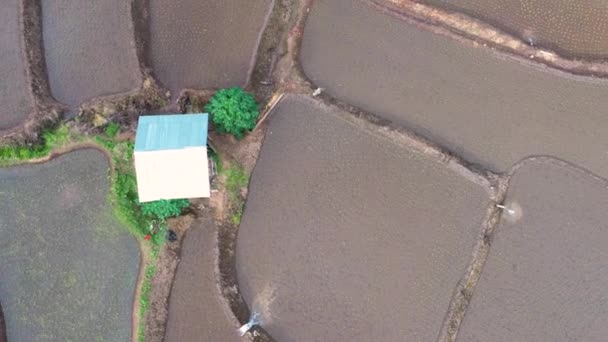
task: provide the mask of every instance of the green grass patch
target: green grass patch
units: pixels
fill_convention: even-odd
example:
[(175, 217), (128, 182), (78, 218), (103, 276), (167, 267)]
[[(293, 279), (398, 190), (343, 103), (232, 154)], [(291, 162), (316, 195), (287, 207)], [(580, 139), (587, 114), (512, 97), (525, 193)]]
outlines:
[(145, 271), (143, 282), (141, 286), (141, 290), (139, 300), (139, 317), (140, 319), (138, 327), (138, 342), (144, 342), (145, 338), (145, 316), (149, 308), (150, 302), (150, 295), (152, 288), (152, 281), (155, 275), (156, 271), (156, 261), (158, 257), (160, 247), (154, 246), (150, 254), (152, 258), (146, 266)]
[(106, 127), (104, 131), (105, 135), (109, 138), (113, 139), (116, 138), (120, 131), (120, 125), (116, 124), (118, 123), (110, 122)]
[(234, 165), (224, 170), (226, 177), (226, 189), (230, 203), (231, 211), (231, 220), (233, 224), (238, 225), (240, 224), (245, 202), (241, 195), (241, 189), (248, 186), (249, 178), (245, 170), (239, 165)]
[(10, 145), (0, 146), (0, 166), (9, 166), (17, 164), (24, 161), (41, 158), (46, 156), (54, 149), (64, 146), (74, 138), (70, 131), (69, 126), (61, 125), (53, 129), (45, 130), (42, 135), (41, 141), (36, 144), (22, 146), (14, 145)]

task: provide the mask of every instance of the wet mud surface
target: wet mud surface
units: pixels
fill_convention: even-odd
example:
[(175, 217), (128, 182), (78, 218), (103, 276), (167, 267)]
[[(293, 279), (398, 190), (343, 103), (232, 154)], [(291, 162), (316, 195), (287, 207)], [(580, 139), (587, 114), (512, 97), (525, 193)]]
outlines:
[(103, 154), (94, 150), (78, 150), (43, 164), (0, 169), (0, 298), (6, 321), (9, 341), (130, 341), (133, 296), (139, 263), (139, 250), (137, 242), (115, 218), (107, 200), (108, 184), (108, 164)]
[(490, 253), (457, 340), (466, 341), (605, 341), (608, 334), (605, 290), (608, 285), (605, 260), (608, 237), (606, 204), (608, 200), (607, 182), (572, 166), (549, 159), (527, 161), (514, 173), (508, 192), (506, 202), (508, 207), (520, 206), (520, 220), (503, 219), (497, 228)]
[(114, 0), (80, 1), (55, 0), (42, 2), (43, 37), (46, 61), (51, 91), (55, 99), (75, 109), (82, 103), (96, 97), (123, 93), (139, 88), (141, 81), (141, 76), (134, 43), (134, 34), (131, 13), (131, 1)]
[(196, 221), (187, 233), (184, 239), (181, 252), (182, 257), (178, 265), (176, 276), (169, 300), (169, 309), (170, 313), (166, 328), (165, 342), (226, 341), (242, 341), (237, 332), (238, 327), (231, 326), (228, 308), (222, 301), (215, 275), (216, 243), (217, 229), (210, 216)]
[(6, 331), (6, 327), (3, 312), (2, 307), (0, 302), (0, 342), (7, 342)]
[(0, 125), (0, 131), (12, 128), (18, 125), (24, 121), (33, 109), (33, 103), (28, 86), (26, 72), (26, 67), (23, 57), (23, 46), (20, 20), (21, 16), (20, 7), (20, 0), (7, 0), (2, 3), (0, 10), (0, 48), (0, 77), (2, 84), (0, 88)]
[(558, 0), (535, 0), (513, 1), (489, 0), (417, 0), (423, 3), (463, 13), (485, 21), (507, 32), (512, 33), (533, 44), (554, 50), (564, 56), (573, 57), (583, 57), (597, 59), (605, 59), (608, 55), (608, 8), (604, 0), (582, 1)]
[(304, 34), (301, 59), (305, 73), (311, 80), (334, 96), (407, 127), (467, 159), (496, 171), (506, 171), (519, 160), (532, 155), (550, 155), (570, 161), (601, 175), (608, 176), (608, 139), (604, 133), (608, 128), (608, 124), (603, 115), (608, 104), (608, 82), (589, 78), (573, 77), (509, 59), (503, 59), (491, 50), (483, 47), (475, 48), (445, 37), (421, 30), (402, 21), (380, 13), (374, 8), (360, 2), (318, 0), (311, 11)]
[(472, 183), (433, 159), (398, 145), (348, 121), (343, 112), (322, 107), (308, 99), (289, 96), (284, 98), (271, 118), (270, 126), (251, 182), (248, 200), (237, 240), (236, 256), (238, 279), (242, 294), (252, 310), (262, 313), (262, 326), (278, 341), (430, 341), (436, 338), (455, 286), (465, 271), (488, 204), (487, 194), (482, 187)]
[(188, 88), (198, 89), (243, 86), (247, 79), (257, 45), (258, 36), (264, 25), (265, 18), (270, 9), (271, 0), (252, 0), (248, 1), (230, 0), (215, 0), (209, 1), (187, 0), (180, 1), (168, 0), (149, 0), (150, 26), (149, 58), (155, 74), (161, 83), (170, 89), (175, 99), (181, 89)]

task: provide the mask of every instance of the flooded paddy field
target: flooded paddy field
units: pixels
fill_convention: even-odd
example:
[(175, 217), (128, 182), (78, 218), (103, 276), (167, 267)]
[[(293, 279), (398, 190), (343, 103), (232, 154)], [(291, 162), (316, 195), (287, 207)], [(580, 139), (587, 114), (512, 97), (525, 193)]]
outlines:
[(485, 190), (433, 158), (411, 150), (349, 121), (348, 114), (334, 108), (327, 108), (309, 99), (290, 96), (283, 99), (275, 110), (257, 165), (253, 173), (248, 200), (238, 235), (236, 258), (239, 286), (252, 311), (261, 313), (262, 326), (278, 341), (398, 341), (427, 341), (435, 339), (447, 310), (453, 290), (466, 268), (488, 204), (488, 198)]
[(184, 87), (198, 89), (227, 87), (243, 85), (247, 80), (257, 46), (258, 37), (265, 24), (265, 18), (270, 10), (271, 0), (258, 0), (242, 1), (238, 0), (210, 1), (186, 0), (182, 1), (166, 0), (150, 0), (148, 5), (150, 14), (149, 57), (151, 66), (160, 82), (170, 89), (175, 98)]
[(46, 163), (0, 169), (0, 300), (5, 317), (9, 341), (130, 341), (133, 297), (139, 263), (139, 248), (135, 239), (115, 218), (107, 199), (109, 187), (107, 160), (101, 152), (88, 149), (69, 153)]
[(42, 1), (42, 23), (44, 48), (48, 74), (52, 95), (59, 101), (75, 109), (82, 103), (96, 97), (123, 93), (139, 88), (141, 80), (135, 45), (135, 35), (132, 22), (130, 1), (115, 0), (79, 1), (56, 0), (52, 1)]
[(550, 155), (574, 163), (608, 178), (608, 121), (604, 119), (608, 104), (608, 81), (572, 76), (502, 56), (488, 48), (471, 46), (418, 28), (403, 21), (387, 15), (359, 1), (337, 0), (333, 1), (319, 0), (312, 9), (305, 30), (300, 61), (306, 74), (317, 86), (325, 88), (328, 93), (356, 106), (407, 127), (467, 159), (496, 171), (508, 171), (512, 165), (529, 156), (538, 155)]
[(534, 0), (512, 1), (490, 0), (419, 0), (419, 2), (454, 11), (460, 12), (484, 21), (504, 31), (515, 35), (533, 45), (551, 49), (564, 56), (573, 58), (582, 57), (597, 59), (604, 59), (608, 57), (608, 7), (604, 0), (581, 1), (559, 0)]
[(28, 86), (26, 74), (26, 65), (23, 58), (23, 51), (20, 4), (21, 0), (7, 0), (2, 3), (0, 10), (0, 44), (2, 47), (0, 50), (0, 78), (2, 81), (2, 86), (0, 86), (0, 131), (12, 128), (22, 123), (33, 109), (33, 103)]

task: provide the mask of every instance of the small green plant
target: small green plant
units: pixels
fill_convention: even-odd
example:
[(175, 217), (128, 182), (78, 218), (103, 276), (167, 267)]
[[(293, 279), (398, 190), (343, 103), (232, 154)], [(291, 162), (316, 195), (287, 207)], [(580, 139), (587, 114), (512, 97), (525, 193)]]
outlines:
[(120, 131), (120, 125), (116, 124), (118, 123), (110, 122), (106, 127), (104, 132), (107, 137), (112, 139), (116, 138), (116, 137)]
[(167, 218), (178, 216), (180, 215), (183, 209), (189, 206), (189, 201), (186, 199), (177, 199), (175, 200), (162, 200), (147, 202), (141, 204), (142, 213), (155, 219), (161, 222), (165, 222)]
[(245, 92), (241, 87), (232, 87), (234, 88), (222, 89), (215, 93), (205, 108), (211, 115), (212, 121), (219, 133), (227, 133), (232, 134), (239, 140), (243, 138), (244, 134), (254, 128), (259, 114), (258, 106), (252, 94)]

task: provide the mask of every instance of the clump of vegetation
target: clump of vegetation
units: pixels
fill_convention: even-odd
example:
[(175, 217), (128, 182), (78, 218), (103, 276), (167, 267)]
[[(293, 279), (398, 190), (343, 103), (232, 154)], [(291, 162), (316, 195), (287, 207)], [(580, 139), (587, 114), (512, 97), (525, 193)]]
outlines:
[(116, 138), (118, 134), (120, 131), (120, 125), (116, 124), (118, 123), (110, 122), (106, 127), (104, 132), (107, 137), (112, 139)]
[(138, 329), (138, 342), (144, 342), (145, 338), (145, 315), (149, 307), (150, 301), (150, 295), (152, 288), (152, 281), (156, 272), (156, 261), (158, 257), (159, 251), (159, 247), (155, 246), (151, 251), (150, 255), (151, 259), (146, 266), (145, 271), (143, 282), (142, 282), (139, 300), (139, 320), (140, 318)]
[(65, 145), (71, 138), (69, 127), (62, 125), (54, 129), (45, 130), (42, 135), (41, 142), (37, 144), (22, 146), (12, 145), (0, 146), (0, 166), (7, 166), (25, 160), (41, 158), (46, 156), (55, 148)]
[(259, 108), (252, 94), (245, 92), (241, 87), (232, 87), (234, 88), (222, 89), (215, 93), (205, 108), (211, 115), (212, 121), (219, 133), (227, 133), (232, 134), (239, 140), (243, 138), (245, 133), (252, 130), (255, 126), (259, 113)]
[(240, 224), (242, 214), (244, 205), (244, 200), (241, 195), (241, 189), (248, 185), (248, 176), (245, 171), (241, 166), (231, 166), (225, 170), (226, 176), (226, 190), (231, 204), (232, 214), (231, 219), (234, 225)]
[(152, 217), (157, 220), (164, 222), (169, 218), (179, 216), (183, 210), (189, 206), (189, 201), (186, 199), (176, 199), (174, 200), (161, 200), (149, 202), (142, 203), (141, 207), (143, 214)]

